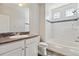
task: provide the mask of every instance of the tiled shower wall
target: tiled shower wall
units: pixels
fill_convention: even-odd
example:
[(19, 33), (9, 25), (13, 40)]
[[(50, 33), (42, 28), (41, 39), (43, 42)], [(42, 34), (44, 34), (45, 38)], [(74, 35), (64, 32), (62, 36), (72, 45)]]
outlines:
[(51, 29), (52, 29), (52, 24), (46, 21), (47, 20), (52, 20), (52, 11), (51, 10), (55, 8), (59, 7), (63, 5), (66, 5), (68, 3), (49, 3), (45, 4), (45, 39), (48, 40), (52, 38), (52, 33), (53, 33)]
[[(79, 28), (79, 21), (73, 21), (69, 22), (65, 22), (59, 23), (54, 23), (48, 24), (50, 23), (46, 22), (46, 28), (47, 26), (46, 30), (49, 31), (45, 34), (47, 34), (47, 39), (52, 39), (53, 40), (58, 39), (68, 41), (73, 41), (77, 39), (78, 39), (79, 34), (78, 36)], [(70, 5), (71, 5), (70, 9), (71, 7), (78, 8), (79, 6), (79, 4), (74, 3), (76, 4), (71, 3), (73, 4), (69, 4)], [(60, 20), (63, 19), (61, 20), (67, 19), (71, 19), (69, 18), (74, 19), (76, 17), (69, 17), (67, 18), (60, 18)], [(51, 18), (53, 17), (53, 12), (55, 11), (51, 10), (52, 11), (53, 11), (51, 15), (52, 15)], [(66, 6), (65, 4), (66, 8), (68, 7), (69, 9), (69, 6), (68, 5)], [(61, 9), (61, 7), (58, 8)], [(64, 9), (64, 8), (63, 7), (63, 9)], [(53, 19), (52, 18), (52, 20), (53, 20)]]
[[(72, 21), (70, 22), (63, 22), (57, 23), (53, 23), (51, 27), (52, 27), (51, 32), (52, 30), (52, 40), (55, 39), (57, 39), (67, 41), (75, 41), (77, 39), (78, 33), (79, 27), (78, 29), (79, 23), (78, 25), (79, 21)], [(71, 5), (70, 9), (72, 7), (77, 8), (77, 5), (75, 4), (71, 4), (67, 5), (67, 6)], [(66, 18), (67, 20), (69, 18), (69, 19), (72, 18), (73, 20), (73, 17), (70, 17)], [(64, 20), (65, 18), (61, 18), (62, 19)], [(67, 8), (67, 7), (66, 6), (66, 8)], [(68, 6), (68, 8), (69, 8), (69, 7)], [(62, 11), (63, 11), (63, 10), (62, 9)], [(64, 11), (64, 13), (65, 13), (65, 12)], [(63, 15), (62, 14), (62, 16), (63, 16)]]

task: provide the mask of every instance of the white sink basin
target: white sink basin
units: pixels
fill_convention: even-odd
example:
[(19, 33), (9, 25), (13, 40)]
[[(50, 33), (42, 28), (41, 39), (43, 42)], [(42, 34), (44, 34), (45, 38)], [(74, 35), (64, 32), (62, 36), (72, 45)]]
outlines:
[(14, 35), (16, 36), (11, 36), (8, 38), (13, 38), (17, 39), (21, 38), (30, 37), (27, 35)]

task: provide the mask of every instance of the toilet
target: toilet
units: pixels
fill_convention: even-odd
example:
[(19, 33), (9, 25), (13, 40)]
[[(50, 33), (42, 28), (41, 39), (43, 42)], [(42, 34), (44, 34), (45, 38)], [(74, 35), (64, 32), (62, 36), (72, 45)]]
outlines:
[(47, 50), (48, 44), (45, 42), (40, 42), (39, 45), (39, 51), (38, 51), (40, 55), (45, 56), (47, 56)]

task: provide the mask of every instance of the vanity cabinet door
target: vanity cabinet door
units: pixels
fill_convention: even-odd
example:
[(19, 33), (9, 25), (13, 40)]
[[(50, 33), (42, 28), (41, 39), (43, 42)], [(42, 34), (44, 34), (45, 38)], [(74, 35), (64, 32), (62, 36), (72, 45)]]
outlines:
[(26, 56), (37, 56), (38, 54), (38, 44), (37, 43), (33, 43), (29, 45), (27, 45), (26, 50)]
[(1, 55), (2, 56), (23, 56), (24, 54), (24, 50), (21, 48), (11, 51), (8, 51), (8, 52)]
[[(25, 47), (26, 56), (37, 56), (38, 54), (38, 45), (40, 41), (40, 37), (38, 36), (39, 37), (35, 37), (28, 40), (26, 40), (26, 49)], [(29, 43), (28, 44), (28, 42), (29, 42)]]

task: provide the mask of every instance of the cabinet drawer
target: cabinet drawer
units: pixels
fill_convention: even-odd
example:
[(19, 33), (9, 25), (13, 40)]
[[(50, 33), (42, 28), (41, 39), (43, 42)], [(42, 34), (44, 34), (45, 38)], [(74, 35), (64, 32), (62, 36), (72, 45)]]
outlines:
[(0, 46), (0, 54), (8, 52), (8, 51), (16, 49), (24, 46), (24, 40), (20, 40), (22, 41), (17, 41), (9, 43), (8, 43), (1, 45)]
[(36, 43), (34, 42), (39, 43), (40, 41), (40, 36), (32, 38), (29, 39), (26, 39), (26, 46), (27, 44)]

